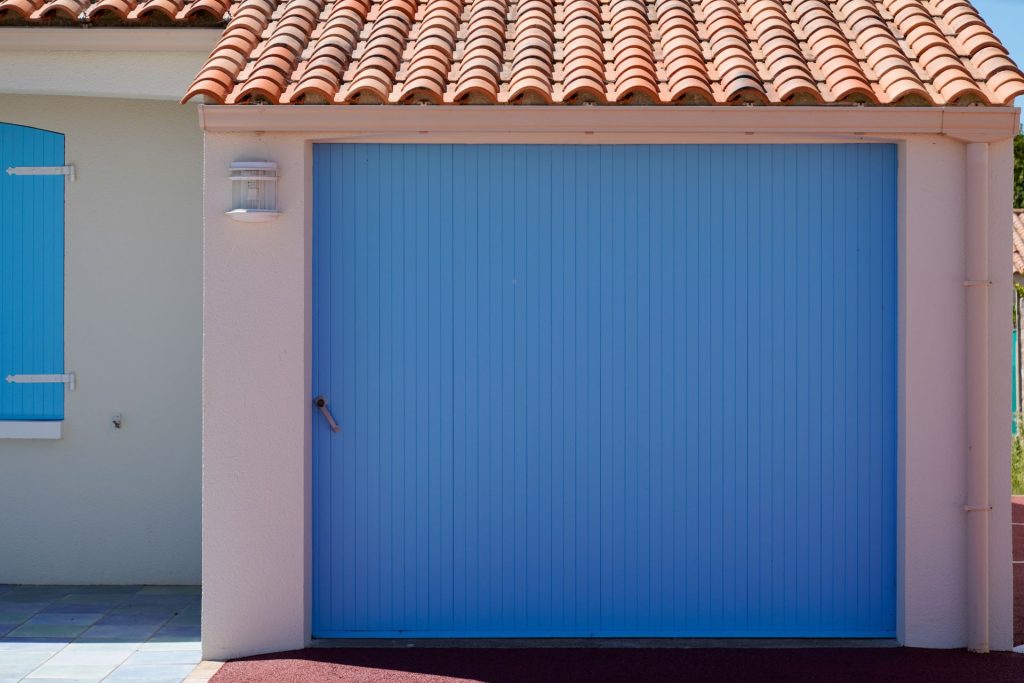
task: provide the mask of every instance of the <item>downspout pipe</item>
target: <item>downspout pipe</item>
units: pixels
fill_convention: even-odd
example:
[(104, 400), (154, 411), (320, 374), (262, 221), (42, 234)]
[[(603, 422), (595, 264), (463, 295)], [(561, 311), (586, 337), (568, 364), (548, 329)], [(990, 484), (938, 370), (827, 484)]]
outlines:
[(968, 440), (965, 513), (967, 518), (967, 606), (968, 650), (986, 654), (989, 650), (989, 522), (991, 514), (989, 495), (989, 362), (988, 343), (990, 282), (988, 264), (989, 205), (989, 151), (987, 143), (968, 143), (966, 150), (966, 223), (965, 268), (966, 308), (967, 436)]

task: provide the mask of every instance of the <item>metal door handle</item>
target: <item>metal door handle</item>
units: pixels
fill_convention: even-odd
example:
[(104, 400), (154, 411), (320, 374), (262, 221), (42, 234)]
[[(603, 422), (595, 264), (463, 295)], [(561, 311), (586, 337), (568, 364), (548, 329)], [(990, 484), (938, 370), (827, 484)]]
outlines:
[(314, 398), (314, 405), (320, 410), (327, 422), (332, 432), (340, 432), (340, 428), (329, 409), (327, 400), (324, 395), (319, 395)]

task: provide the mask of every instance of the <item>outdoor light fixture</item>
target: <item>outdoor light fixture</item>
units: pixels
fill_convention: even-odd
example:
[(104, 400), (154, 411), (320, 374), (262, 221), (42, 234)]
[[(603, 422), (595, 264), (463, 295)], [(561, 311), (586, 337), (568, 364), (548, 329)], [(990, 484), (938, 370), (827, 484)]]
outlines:
[(264, 161), (231, 162), (230, 179), (232, 183), (232, 209), (226, 214), (235, 220), (245, 222), (264, 222), (272, 220), (280, 214), (277, 208), (277, 184), (278, 176), (276, 163)]

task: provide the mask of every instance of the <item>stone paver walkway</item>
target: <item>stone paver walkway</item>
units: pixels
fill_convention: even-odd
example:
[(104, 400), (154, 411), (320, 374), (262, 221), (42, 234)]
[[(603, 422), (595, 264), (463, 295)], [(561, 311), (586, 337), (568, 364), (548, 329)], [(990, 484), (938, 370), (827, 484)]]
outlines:
[(200, 589), (196, 586), (22, 586), (0, 585), (0, 683), (23, 681), (46, 683), (181, 683), (200, 661)]

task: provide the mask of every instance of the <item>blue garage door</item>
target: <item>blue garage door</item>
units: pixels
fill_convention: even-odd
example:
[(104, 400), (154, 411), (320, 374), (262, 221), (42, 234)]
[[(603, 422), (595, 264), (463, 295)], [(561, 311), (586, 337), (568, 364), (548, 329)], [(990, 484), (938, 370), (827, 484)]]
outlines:
[(516, 146), (319, 144), (314, 153), (314, 394), (323, 394), (340, 431), (314, 410), (313, 633), (320, 637), (711, 636), (893, 636), (895, 627), (896, 323), (896, 150), (886, 145)]

